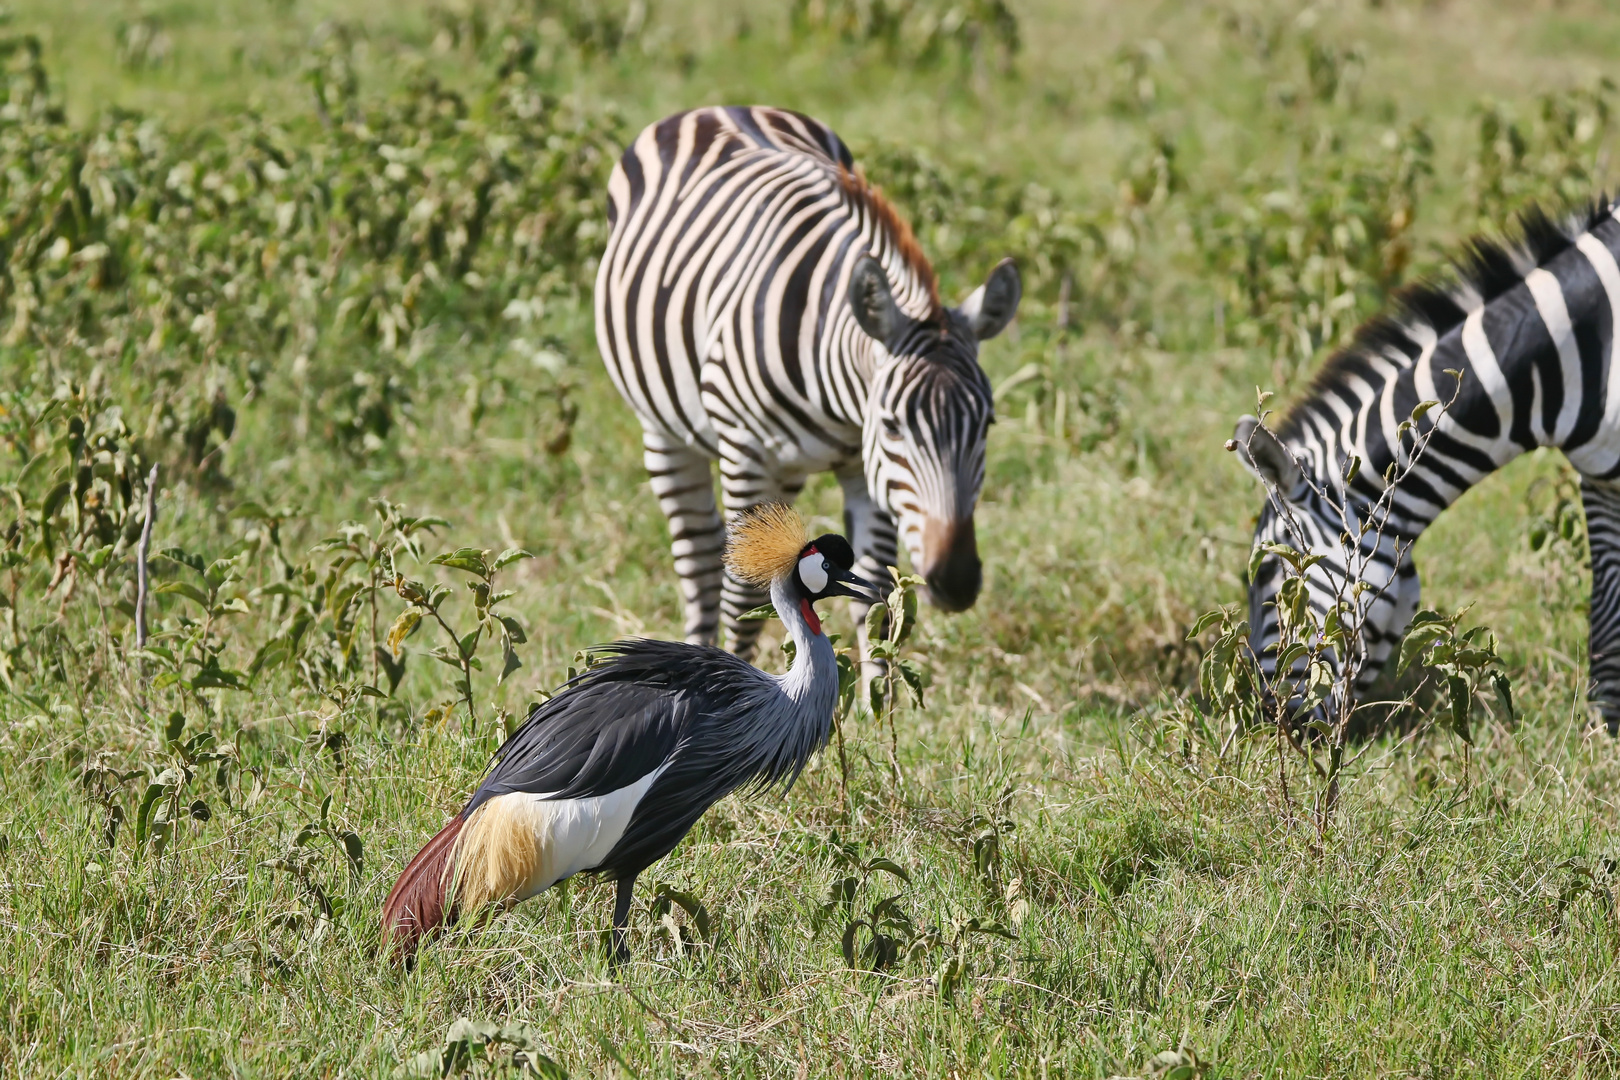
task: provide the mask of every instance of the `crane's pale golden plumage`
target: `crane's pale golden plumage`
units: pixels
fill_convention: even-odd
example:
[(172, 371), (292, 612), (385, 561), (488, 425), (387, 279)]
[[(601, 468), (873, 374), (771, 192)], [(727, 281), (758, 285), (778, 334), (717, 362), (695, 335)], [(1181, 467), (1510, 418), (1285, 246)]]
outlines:
[(747, 510), (732, 523), (728, 531), (724, 557), (728, 568), (738, 580), (764, 588), (792, 570), (808, 539), (804, 522), (793, 507), (780, 503), (764, 503)]

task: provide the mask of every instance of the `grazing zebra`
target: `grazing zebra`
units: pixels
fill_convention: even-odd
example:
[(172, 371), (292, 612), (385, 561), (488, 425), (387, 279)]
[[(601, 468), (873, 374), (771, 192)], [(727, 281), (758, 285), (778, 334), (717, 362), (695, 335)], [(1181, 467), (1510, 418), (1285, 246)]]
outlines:
[[(1580, 213), (1558, 221), (1533, 208), (1520, 216), (1516, 242), (1473, 241), (1458, 262), (1453, 286), (1421, 286), (1400, 296), (1394, 317), (1374, 320), (1362, 328), (1350, 346), (1325, 362), (1308, 394), (1291, 408), (1274, 434), (1249, 415), (1240, 419), (1231, 447), (1272, 491), (1256, 529), (1256, 541), (1301, 546), (1285, 527), (1284, 508), (1304, 532), (1308, 553), (1323, 557), (1307, 574), (1307, 593), (1319, 616), (1332, 606), (1337, 581), (1364, 581), (1361, 690), (1375, 679), (1417, 609), (1420, 585), (1409, 547), (1428, 524), (1475, 483), (1528, 449), (1558, 446), (1578, 472), (1590, 540), (1593, 582), (1589, 629), (1590, 701), (1600, 708), (1611, 734), (1620, 730), (1620, 378), (1611, 377), (1616, 326), (1620, 324), (1620, 206), (1604, 197)], [(1251, 644), (1267, 677), (1275, 675), (1278, 617), (1274, 601), (1284, 575), (1280, 559), (1267, 555), (1250, 586)], [(1386, 529), (1351, 543), (1335, 502), (1345, 501), (1354, 533), (1383, 493), (1386, 471), (1399, 463)], [(1442, 402), (1404, 433), (1399, 428), (1421, 401)], [(1428, 446), (1413, 458), (1420, 437)]]
[(610, 234), (595, 286), (596, 333), (608, 372), (642, 423), (645, 463), (671, 532), (689, 642), (713, 643), (722, 610), (734, 650), (749, 656), (761, 624), (737, 618), (764, 601), (762, 592), (722, 572), (723, 521), (716, 505), (711, 462), (718, 460), (726, 518), (766, 501), (793, 501), (810, 473), (832, 471), (843, 489), (846, 527), (863, 577), (882, 583), (896, 558), (896, 525), (935, 605), (954, 612), (973, 605), (982, 581), (972, 516), (983, 479), (985, 439), (993, 415), (991, 387), (977, 360), (978, 342), (998, 334), (1014, 315), (1021, 296), (1020, 277), (1009, 259), (956, 309), (941, 304), (933, 271), (903, 219), (855, 169), (851, 154), (832, 130), (805, 116), (781, 109), (728, 107), (678, 113), (646, 128), (625, 152), (608, 182)]

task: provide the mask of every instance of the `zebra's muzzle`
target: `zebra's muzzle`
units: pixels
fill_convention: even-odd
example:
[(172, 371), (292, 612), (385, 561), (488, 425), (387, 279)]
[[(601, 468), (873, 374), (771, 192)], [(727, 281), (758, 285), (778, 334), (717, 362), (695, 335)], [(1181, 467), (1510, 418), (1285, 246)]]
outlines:
[(971, 516), (959, 521), (943, 521), (929, 516), (924, 521), (921, 570), (928, 587), (928, 597), (932, 605), (948, 612), (960, 612), (974, 605), (982, 584), (982, 564), (977, 552), (974, 520)]

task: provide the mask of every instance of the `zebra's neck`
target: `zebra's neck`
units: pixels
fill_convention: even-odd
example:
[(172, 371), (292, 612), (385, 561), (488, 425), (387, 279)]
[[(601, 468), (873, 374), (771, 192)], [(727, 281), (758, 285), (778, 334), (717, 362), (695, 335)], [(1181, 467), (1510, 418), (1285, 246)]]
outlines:
[[(1620, 387), (1607, 378), (1614, 328), (1620, 321), (1620, 224), (1606, 205), (1573, 224), (1558, 225), (1534, 214), (1525, 218), (1525, 239), (1517, 246), (1482, 245), (1461, 271), (1461, 284), (1447, 290), (1423, 289), (1405, 295), (1404, 316), (1365, 327), (1351, 347), (1327, 362), (1312, 395), (1293, 410), (1280, 433), (1320, 488), (1343, 491), (1356, 518), (1375, 513), (1389, 477), (1396, 479), (1384, 528), (1397, 539), (1410, 540), (1476, 483), (1520, 454), (1540, 446), (1559, 446), (1586, 476), (1612, 477), (1620, 472)], [(1411, 424), (1412, 411), (1424, 401), (1440, 403)], [(1351, 459), (1361, 460), (1357, 475), (1346, 486), (1343, 477)]]

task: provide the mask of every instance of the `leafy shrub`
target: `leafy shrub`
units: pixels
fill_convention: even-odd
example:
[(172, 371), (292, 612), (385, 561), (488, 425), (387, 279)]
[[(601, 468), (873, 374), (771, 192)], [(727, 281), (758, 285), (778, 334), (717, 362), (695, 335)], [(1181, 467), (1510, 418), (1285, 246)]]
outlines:
[(1433, 143), (1423, 125), (1414, 122), (1403, 130), (1388, 130), (1374, 151), (1357, 154), (1328, 128), (1315, 133), (1316, 146), (1301, 149), (1328, 162), (1322, 169), (1244, 175), (1232, 197), (1212, 199), (1197, 220), (1197, 240), (1208, 274), (1226, 285), (1230, 332), (1239, 344), (1263, 348), (1276, 358), (1275, 381), (1284, 385), (1306, 369), (1320, 348), (1345, 343), (1357, 325), (1386, 302), (1392, 290), (1401, 284), (1413, 254), (1409, 235), (1425, 178), (1432, 173)]
[(1002, 67), (1009, 67), (1021, 44), (1017, 17), (1003, 0), (793, 0), (789, 22), (797, 40), (829, 35), (851, 43), (880, 45), (888, 59), (923, 67), (941, 62), (947, 53), (954, 52), (961, 64), (981, 64), (990, 50), (996, 50)]

